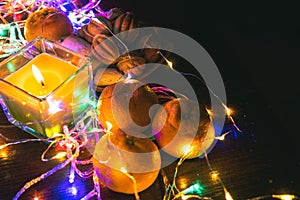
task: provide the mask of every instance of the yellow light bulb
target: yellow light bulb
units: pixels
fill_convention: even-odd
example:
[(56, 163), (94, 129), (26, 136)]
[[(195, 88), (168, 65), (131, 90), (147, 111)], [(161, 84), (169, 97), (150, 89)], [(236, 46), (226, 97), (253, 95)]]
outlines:
[(188, 144), (187, 144), (182, 147), (182, 151), (184, 154), (182, 155), (185, 155), (190, 154), (188, 153), (192, 151), (192, 147)]
[(66, 156), (67, 153), (65, 152), (61, 152), (57, 153), (54, 157), (54, 159), (60, 159)]
[(158, 52), (166, 62), (169, 67), (173, 70), (174, 68), (173, 67), (173, 63), (169, 60), (159, 51)]
[(230, 116), (232, 113), (233, 112), (230, 108), (226, 107), (225, 106), (227, 116)]
[(228, 189), (224, 188), (225, 198), (227, 200), (233, 200), (232, 196), (231, 195), (227, 190)]
[(190, 196), (182, 195), (181, 198), (183, 200), (187, 200), (189, 197)]
[(121, 167), (120, 171), (125, 174), (129, 173), (128, 172), (125, 167)]
[(217, 171), (213, 171), (210, 173), (212, 181), (216, 182), (217, 180), (218, 182), (219, 176), (219, 172)]
[(173, 63), (170, 61), (166, 59), (166, 61), (168, 65), (172, 70), (173, 68)]
[(210, 118), (211, 118), (213, 114), (211, 110), (207, 108), (206, 109), (206, 110)]
[(225, 134), (224, 134), (220, 136), (217, 136), (214, 138), (222, 141), (225, 140)]
[(225, 136), (230, 133), (232, 132), (230, 131), (229, 131), (225, 133), (220, 136), (216, 136), (215, 139), (222, 140), (222, 141), (225, 140)]
[(107, 132), (110, 132), (113, 126), (111, 122), (107, 121), (105, 121), (107, 128)]
[(297, 197), (293, 195), (283, 194), (285, 195), (272, 195), (272, 197), (277, 198), (283, 200), (292, 200)]

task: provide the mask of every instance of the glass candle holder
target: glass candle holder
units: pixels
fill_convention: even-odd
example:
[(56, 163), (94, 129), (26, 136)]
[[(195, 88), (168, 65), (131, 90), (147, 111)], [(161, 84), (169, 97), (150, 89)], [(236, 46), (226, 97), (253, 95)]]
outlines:
[(92, 69), (90, 58), (78, 54), (56, 43), (43, 38), (37, 38), (0, 63), (0, 102), (8, 121), (25, 131), (39, 138), (53, 137), (57, 133), (63, 133), (63, 125), (67, 125), (69, 129), (72, 129), (80, 119), (87, 112), (94, 108), (95, 102), (95, 93), (93, 88)]

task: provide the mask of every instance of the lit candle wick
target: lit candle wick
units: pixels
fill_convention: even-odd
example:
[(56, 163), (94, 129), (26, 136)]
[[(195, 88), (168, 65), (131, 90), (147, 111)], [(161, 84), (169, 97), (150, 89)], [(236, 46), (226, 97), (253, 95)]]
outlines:
[(45, 86), (45, 81), (43, 76), (41, 72), (36, 65), (32, 64), (32, 71), (35, 78), (38, 83), (41, 84), (42, 88), (46, 87)]

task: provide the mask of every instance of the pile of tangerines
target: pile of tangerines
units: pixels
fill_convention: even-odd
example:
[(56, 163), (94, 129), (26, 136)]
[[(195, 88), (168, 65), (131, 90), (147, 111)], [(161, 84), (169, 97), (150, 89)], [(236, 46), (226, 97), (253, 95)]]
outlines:
[(109, 132), (101, 137), (96, 146), (93, 157), (93, 163), (101, 184), (106, 186), (114, 191), (129, 194), (142, 191), (152, 185), (158, 176), (161, 166), (161, 159), (160, 152), (163, 151), (176, 159), (184, 156), (188, 159), (193, 159), (199, 157), (206, 149), (214, 136), (214, 129), (211, 123), (210, 117), (205, 108), (199, 106), (198, 102), (189, 99), (172, 97), (167, 101), (160, 101), (159, 96), (149, 85), (140, 83), (140, 81), (131, 79), (122, 81), (105, 87), (99, 97), (98, 112), (98, 118), (100, 122)]

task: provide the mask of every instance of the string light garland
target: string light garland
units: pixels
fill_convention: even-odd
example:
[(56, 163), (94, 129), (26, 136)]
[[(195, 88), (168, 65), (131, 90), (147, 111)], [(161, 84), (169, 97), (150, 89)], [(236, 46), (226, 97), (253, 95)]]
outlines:
[[(92, 168), (82, 173), (77, 167), (79, 165), (86, 165), (91, 164), (91, 160), (85, 160), (83, 161), (77, 160), (81, 148), (84, 148), (88, 141), (88, 133), (102, 133), (111, 134), (110, 130), (103, 129), (99, 126), (94, 127), (89, 131), (85, 130), (93, 123), (94, 125), (96, 119), (93, 112), (89, 112), (78, 124), (75, 130), (68, 130), (66, 126), (64, 129), (64, 133), (51, 138), (41, 139), (28, 139), (11, 142), (12, 140), (6, 137), (2, 134), (0, 134), (0, 138), (4, 140), (5, 144), (0, 145), (0, 150), (1, 150), (9, 146), (32, 142), (46, 142), (50, 143), (46, 150), (42, 153), (41, 159), (46, 162), (51, 160), (63, 158), (66, 155), (67, 159), (49, 171), (30, 181), (25, 184), (14, 197), (13, 199), (16, 200), (28, 189), (35, 184), (45, 179), (54, 173), (64, 168), (69, 164), (71, 164), (71, 171), (75, 172), (78, 175), (83, 178), (89, 178), (92, 176), (94, 185), (94, 189), (80, 200), (88, 200), (95, 196), (96, 196), (98, 200), (102, 200), (100, 193), (100, 187), (98, 178), (95, 172)], [(180, 192), (176, 184), (176, 180), (179, 168), (184, 162), (190, 151), (187, 151), (185, 155), (180, 158), (175, 168), (172, 184), (169, 181), (164, 169), (161, 169), (161, 175), (163, 179), (165, 190), (165, 194), (163, 200), (190, 199), (190, 198), (203, 199), (213, 199), (210, 197), (205, 197), (201, 196), (201, 186), (197, 183), (188, 187), (181, 191)], [(219, 175), (219, 172), (213, 169), (209, 161), (207, 154), (205, 152), (205, 158), (210, 171), (210, 175), (213, 182), (219, 182), (223, 188), (225, 200), (232, 200), (234, 199), (226, 188)], [(248, 199), (246, 200), (260, 200), (270, 198), (276, 198), (282, 200), (289, 200), (300, 199), (297, 196), (289, 194), (274, 194), (270, 195), (264, 195)], [(60, 144), (66, 146), (67, 148), (65, 152), (60, 152), (49, 158), (45, 158), (48, 151), (53, 144)], [(224, 140), (225, 136), (232, 131), (229, 131), (214, 139)], [(125, 168), (121, 171), (131, 177), (134, 182), (136, 180), (129, 174)], [(135, 200), (141, 200), (137, 192), (135, 192)], [(85, 125), (82, 123), (88, 119), (89, 119)], [(74, 154), (71, 150), (75, 150)], [(77, 137), (82, 136), (80, 139)], [(68, 180), (71, 184), (72, 181)]]
[(72, 24), (74, 29), (75, 35), (79, 29), (84, 25), (89, 23), (90, 19), (91, 19), (103, 12), (99, 5), (101, 1), (92, 0), (82, 7), (78, 7), (73, 0), (63, 0), (65, 1), (57, 0), (8, 0), (6, 1), (0, 2), (0, 59), (5, 58), (17, 51), (23, 46), (27, 44), (22, 33), (26, 22), (26, 17), (35, 11), (48, 7), (53, 7), (66, 13)]
[[(52, 169), (33, 179), (26, 183), (17, 193), (13, 198), (15, 200), (19, 199), (22, 194), (28, 189), (35, 184), (45, 179), (54, 173), (64, 168), (69, 164), (71, 165), (70, 172), (69, 181), (71, 184), (74, 180), (75, 173), (83, 178), (88, 178), (92, 176), (95, 181), (95, 177), (93, 168), (83, 172), (78, 169), (77, 165), (86, 165), (91, 164), (91, 160), (84, 160), (82, 161), (77, 159), (80, 154), (80, 150), (89, 142), (88, 138), (88, 134), (102, 133), (105, 130), (98, 126), (93, 126), (91, 130), (88, 130), (92, 124), (100, 124), (97, 122), (95, 123), (96, 117), (93, 112), (88, 112), (77, 124), (77, 125), (74, 129), (70, 130), (64, 125), (64, 132), (61, 134), (56, 134), (56, 136), (52, 138), (38, 139), (27, 139), (11, 142), (7, 142), (12, 140), (0, 134), (0, 137), (4, 140), (5, 144), (0, 145), (0, 150), (9, 146), (26, 143), (33, 142), (43, 142), (50, 143), (46, 149), (41, 156), (41, 160), (45, 162), (56, 159), (59, 159), (66, 156), (67, 159)], [(57, 144), (65, 146), (66, 150), (58, 153), (50, 158), (46, 158), (46, 154), (52, 146)], [(97, 195), (100, 194), (100, 191), (98, 183), (94, 183), (95, 187), (95, 191)]]
[[(45, 179), (54, 173), (70, 165), (69, 184), (74, 183), (75, 174), (82, 178), (92, 178), (93, 182), (93, 189), (85, 196), (80, 200), (88, 200), (95, 196), (98, 200), (102, 200), (100, 191), (100, 187), (98, 178), (93, 167), (85, 171), (79, 170), (78, 165), (88, 165), (92, 164), (91, 159), (83, 160), (78, 160), (81, 149), (85, 148), (89, 141), (89, 137), (92, 135), (111, 134), (110, 129), (104, 129), (97, 120), (96, 112), (92, 110), (91, 112), (87, 112), (85, 116), (77, 123), (75, 128), (70, 130), (65, 126), (63, 133), (58, 133), (55, 137), (42, 139), (27, 139), (16, 141), (11, 140), (0, 133), (0, 137), (4, 143), (0, 145), (0, 151), (10, 146), (33, 142), (43, 142), (50, 143), (41, 156), (41, 160), (44, 162), (65, 158), (66, 159), (50, 170), (27, 182), (17, 193), (13, 199), (16, 200), (20, 198), (23, 193), (35, 184)], [(101, 1), (91, 1), (82, 8), (78, 8), (72, 0), (63, 1), (33, 0), (17, 0), (13, 1), (4, 1), (0, 3), (0, 20), (4, 23), (0, 23), (0, 58), (5, 57), (16, 51), (27, 42), (23, 39), (22, 31), (25, 22), (22, 18), (22, 15), (31, 13), (44, 7), (55, 7), (67, 13), (74, 26), (75, 31), (84, 25), (88, 23), (90, 19), (103, 12), (99, 6)], [(198, 182), (180, 191), (176, 184), (177, 176), (180, 166), (183, 164), (190, 152), (187, 150), (186, 154), (179, 159), (175, 168), (173, 178), (170, 182), (163, 168), (160, 172), (163, 180), (165, 191), (163, 200), (190, 199), (190, 198), (203, 199), (213, 199), (210, 197), (202, 197), (202, 188)], [(224, 193), (224, 199), (229, 200), (234, 199), (227, 189), (220, 177), (220, 173), (214, 169), (209, 161), (207, 154), (205, 153), (205, 158), (210, 171), (210, 175), (212, 182), (217, 182), (222, 186)], [(289, 194), (273, 194), (254, 197), (246, 200), (260, 200), (270, 198), (274, 198), (282, 200), (288, 200), (299, 199), (299, 197)], [(223, 107), (227, 117), (232, 124), (233, 128), (241, 133), (242, 131), (235, 122), (232, 116), (232, 110), (225, 105), (215, 93), (209, 88), (207, 89), (219, 100)], [(177, 92), (164, 87), (156, 87), (151, 88), (164, 99), (172, 99), (171, 93), (176, 94)], [(55, 145), (65, 146), (64, 150), (51, 157), (47, 158), (47, 152)], [(171, 70), (175, 70), (172, 62), (165, 57), (160, 51), (158, 51)], [(234, 131), (230, 130), (213, 139), (223, 141), (227, 135)], [(120, 170), (131, 179), (136, 185), (134, 177), (124, 167)], [(180, 72), (184, 76), (192, 76), (203, 83), (202, 79), (192, 73)], [(128, 50), (125, 44), (111, 32), (111, 30), (107, 27), (111, 34)], [(140, 200), (140, 197), (135, 188), (134, 196), (136, 200)], [(133, 78), (129, 72), (127, 76), (128, 81)], [(12, 127), (12, 125), (6, 126), (0, 125), (1, 128)], [(208, 112), (212, 117), (213, 113), (208, 109)], [(38, 197), (34, 197), (33, 200), (38, 200)], [(131, 59), (129, 52), (128, 57)]]
[(7, 57), (13, 53), (19, 50), (26, 42), (22, 34), (21, 28), (20, 24), (13, 22), (12, 23), (2, 24), (0, 24), (0, 45), (1, 43), (0, 50), (0, 59), (3, 58)]

